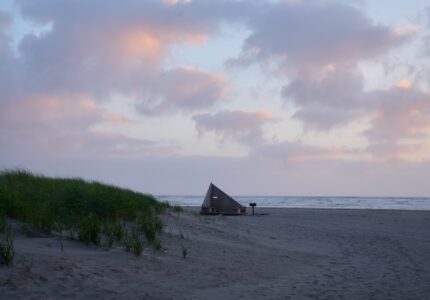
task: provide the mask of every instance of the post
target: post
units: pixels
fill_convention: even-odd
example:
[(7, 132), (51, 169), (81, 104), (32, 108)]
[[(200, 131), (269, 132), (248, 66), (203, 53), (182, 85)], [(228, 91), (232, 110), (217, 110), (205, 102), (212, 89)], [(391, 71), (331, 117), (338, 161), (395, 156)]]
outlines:
[(252, 216), (254, 216), (254, 207), (258, 204), (254, 203), (249, 203), (249, 204), (252, 208)]

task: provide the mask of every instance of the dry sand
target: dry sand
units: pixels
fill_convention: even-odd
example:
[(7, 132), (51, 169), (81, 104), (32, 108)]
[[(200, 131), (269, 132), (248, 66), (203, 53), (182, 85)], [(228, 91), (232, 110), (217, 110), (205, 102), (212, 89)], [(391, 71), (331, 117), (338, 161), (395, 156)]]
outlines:
[[(107, 250), (84, 245), (75, 241), (64, 241), (64, 257), (61, 250), (59, 237), (40, 237), (30, 238), (17, 234), (15, 244), (17, 256), (28, 260), (13, 268), (0, 267), (0, 299), (62, 299), (66, 298), (103, 299), (430, 299), (430, 212), (404, 211), (325, 210), (308, 209), (257, 209), (258, 213), (265, 212), (271, 215), (251, 217), (200, 216), (194, 208), (180, 214), (172, 213), (162, 217), (168, 226), (161, 238), (166, 248), (165, 253), (156, 253), (152, 258), (148, 249), (139, 258), (118, 248)], [(182, 246), (188, 249), (187, 259), (182, 259)], [(181, 231), (186, 237), (181, 239)]]

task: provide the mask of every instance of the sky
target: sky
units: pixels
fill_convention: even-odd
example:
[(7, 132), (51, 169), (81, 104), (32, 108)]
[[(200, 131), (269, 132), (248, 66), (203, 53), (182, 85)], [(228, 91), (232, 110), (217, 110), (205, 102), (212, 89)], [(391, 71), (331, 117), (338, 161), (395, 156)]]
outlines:
[(77, 177), (104, 182), (158, 195), (202, 195), (211, 181), (232, 195), (359, 196), (430, 197), (430, 5), (428, 1), (314, 0), (244, 1), (226, 0), (37, 0), (1, 0), (0, 5), (0, 169), (21, 168), (50, 176)]

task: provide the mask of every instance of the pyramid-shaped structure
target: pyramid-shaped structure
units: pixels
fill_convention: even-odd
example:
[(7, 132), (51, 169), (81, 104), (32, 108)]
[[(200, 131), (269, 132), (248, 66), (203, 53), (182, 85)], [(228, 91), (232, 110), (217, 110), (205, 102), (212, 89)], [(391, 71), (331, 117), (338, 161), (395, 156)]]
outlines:
[(226, 215), (242, 215), (246, 214), (246, 207), (243, 206), (236, 201), (212, 183), (211, 182), (207, 191), (206, 195), (201, 207), (201, 214), (215, 215), (219, 214)]

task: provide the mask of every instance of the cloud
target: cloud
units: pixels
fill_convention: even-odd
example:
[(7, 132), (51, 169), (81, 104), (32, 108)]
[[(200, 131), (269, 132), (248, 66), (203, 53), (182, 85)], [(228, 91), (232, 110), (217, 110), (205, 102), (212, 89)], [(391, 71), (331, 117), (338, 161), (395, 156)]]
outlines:
[[(422, 149), (422, 143), (428, 143), (427, 139), (430, 135), (430, 94), (422, 91), (410, 81), (406, 79), (401, 80), (388, 89), (364, 91), (361, 77), (357, 73), (333, 71), (325, 74), (322, 79), (312, 80), (305, 78), (299, 78), (292, 81), (283, 91), (284, 95), (288, 95), (299, 107), (293, 117), (302, 120), (307, 129), (328, 130), (340, 125), (347, 124), (365, 118), (369, 120), (369, 128), (362, 133), (367, 137), (369, 144), (368, 151), (379, 159), (386, 157), (402, 157), (417, 160), (410, 155), (412, 149)], [(408, 155), (399, 155), (405, 149)], [(417, 151), (417, 157), (423, 157), (419, 152), (423, 151)], [(392, 155), (395, 151), (396, 155)]]
[(424, 26), (423, 30), (425, 33), (422, 40), (422, 44), (424, 55), (427, 57), (429, 57), (430, 53), (430, 39), (429, 41), (430, 35), (430, 6), (427, 6), (425, 10), (426, 16), (426, 22)]
[(302, 121), (306, 130), (327, 131), (340, 126), (345, 125), (352, 122), (356, 118), (358, 114), (352, 110), (345, 110), (327, 107), (326, 106), (317, 104), (305, 108), (301, 108), (293, 114), (293, 118), (297, 119)]
[(358, 71), (349, 69), (338, 69), (334, 66), (330, 66), (319, 76), (307, 76), (305, 74), (292, 80), (288, 85), (284, 87), (282, 93), (284, 97), (292, 99), (294, 103), (302, 107), (311, 106), (317, 104), (323, 104), (328, 107), (342, 109), (356, 108), (360, 106), (361, 98), (363, 91), (363, 80), (362, 76)]
[(11, 40), (7, 33), (12, 23), (12, 16), (5, 12), (0, 11), (0, 83), (0, 104), (6, 100), (18, 87), (15, 83), (15, 79), (17, 74), (15, 59), (13, 52), (11, 48)]
[(389, 90), (374, 91), (369, 93), (368, 97), (373, 99), (377, 106), (374, 111), (374, 116), (372, 119), (371, 128), (365, 132), (370, 140), (383, 141), (395, 141), (407, 138), (421, 138), (430, 134), (430, 94), (421, 91), (415, 88), (405, 88), (397, 85)]
[[(97, 101), (109, 101), (115, 94), (136, 99), (141, 107), (149, 108), (156, 102), (163, 102), (153, 110), (161, 113), (164, 107), (168, 111), (177, 105), (177, 98), (167, 95), (163, 89), (173, 87), (178, 89), (179, 84), (200, 85), (211, 78), (215, 82), (213, 86), (204, 87), (193, 95), (180, 95), (182, 103), (177, 106), (184, 108), (197, 103), (207, 103), (211, 105), (218, 93), (217, 88), (225, 83), (215, 75), (197, 71), (193, 72), (185, 69), (163, 70), (164, 58), (170, 54), (172, 45), (203, 43), (208, 35), (217, 31), (219, 24), (230, 14), (222, 15), (220, 9), (226, 5), (224, 1), (201, 3), (182, 1), (171, 4), (153, 0), (141, 2), (130, 0), (119, 4), (114, 1), (64, 1), (42, 0), (36, 4), (28, 1), (16, 1), (25, 19), (51, 28), (40, 34), (27, 33), (18, 45), (19, 57), (14, 60), (13, 69), (17, 70), (17, 75), (11, 85), (17, 87), (26, 87), (18, 93), (41, 93), (85, 95)], [(200, 92), (209, 92), (206, 100), (197, 101), (194, 97)], [(181, 83), (181, 75), (187, 77)]]
[[(350, 106), (357, 99), (351, 99), (362, 84), (362, 80), (354, 69), (356, 61), (371, 58), (403, 42), (413, 30), (409, 28), (398, 29), (396, 34), (388, 27), (374, 23), (359, 10), (349, 5), (334, 1), (266, 2), (261, 3), (230, 1), (152, 1), (138, 2), (129, 0), (120, 4), (113, 1), (66, 1), (42, 0), (37, 3), (19, 0), (18, 4), (24, 17), (40, 24), (49, 25), (51, 29), (39, 35), (27, 34), (18, 46), (20, 57), (8, 70), (17, 70), (14, 82), (7, 86), (15, 87), (15, 93), (44, 93), (86, 95), (97, 101), (108, 101), (114, 94), (135, 98), (138, 110), (145, 114), (157, 114), (180, 111), (190, 111), (210, 107), (224, 95), (226, 82), (219, 76), (202, 71), (180, 68), (165, 71), (162, 67), (164, 58), (168, 55), (172, 45), (201, 43), (210, 35), (216, 33), (223, 22), (244, 24), (251, 32), (244, 43), (241, 56), (251, 61), (281, 58), (283, 73), (293, 75), (291, 83), (282, 90), (286, 101), (293, 101), (299, 110), (296, 117), (306, 122), (323, 106), (334, 116), (333, 121), (323, 120), (322, 128), (331, 127), (343, 122), (353, 113), (346, 110), (344, 119), (332, 106), (342, 104), (336, 110)], [(309, 126), (318, 128), (318, 118)], [(342, 79), (342, 84), (336, 85), (336, 79)], [(330, 68), (335, 68), (335, 72), (330, 72)], [(25, 91), (18, 89), (24, 85)]]
[(408, 89), (412, 87), (412, 85), (411, 81), (407, 80), (408, 79), (404, 79), (402, 80), (401, 80), (395, 84), (395, 87), (401, 89)]
[(64, 1), (42, 0), (37, 4), (18, 0), (16, 4), (25, 20), (47, 28), (41, 33), (27, 33), (18, 44), (17, 51), (13, 50), (6, 32), (13, 19), (6, 13), (0, 12), (0, 89), (1, 141), (11, 147), (32, 147), (44, 151), (60, 153), (97, 152), (104, 154), (127, 153), (134, 155), (153, 153), (175, 153), (179, 146), (166, 141), (153, 141), (134, 139), (118, 133), (97, 131), (93, 128), (106, 122), (117, 124), (129, 120), (126, 116), (101, 108), (103, 104), (118, 96), (134, 100), (139, 112), (150, 114), (173, 113), (180, 111), (194, 111), (212, 106), (225, 94), (227, 83), (220, 76), (189, 68), (179, 68), (168, 70), (163, 69), (164, 58), (168, 55), (172, 45), (203, 43), (208, 34), (216, 31), (223, 17), (220, 9), (210, 10), (213, 3), (197, 4), (180, 1), (173, 6), (159, 1), (147, 1), (141, 2), (130, 0), (120, 4), (114, 1)]
[(8, 39), (6, 35), (6, 31), (10, 26), (12, 22), (12, 17), (6, 12), (0, 10), (0, 57), (4, 55), (4, 51), (7, 51), (7, 44), (9, 43)]
[(367, 149), (372, 155), (372, 159), (378, 161), (396, 161), (419, 162), (426, 162), (430, 161), (430, 143), (420, 142), (410, 143), (391, 141), (381, 142), (371, 143)]
[(410, 31), (403, 30), (401, 34), (396, 33), (388, 27), (375, 23), (364, 15), (362, 11), (350, 5), (337, 1), (308, 1), (290, 3), (283, 1), (262, 5), (258, 13), (248, 20), (248, 25), (252, 33), (245, 41), (240, 61), (245, 62), (252, 62), (274, 58), (281, 58), (284, 62), (284, 67), (296, 69), (313, 69), (330, 64), (351, 63), (365, 59), (369, 59), (385, 52), (404, 41)]
[(262, 127), (266, 124), (277, 120), (278, 118), (268, 111), (262, 110), (254, 112), (250, 112), (242, 110), (222, 110), (214, 114), (206, 113), (192, 116), (194, 121), (195, 121), (197, 130), (201, 134), (208, 132), (214, 132), (223, 138), (231, 139), (248, 145), (262, 143), (264, 140)]
[(351, 122), (355, 116), (359, 115), (363, 105), (366, 105), (363, 89), (363, 80), (362, 76), (357, 70), (351, 69), (337, 68), (331, 64), (320, 72), (318, 76), (307, 74), (301, 74), (301, 76), (295, 78), (283, 88), (282, 93), (283, 97), (288, 101), (293, 102), (298, 108), (293, 117), (303, 121), (306, 128), (322, 130), (327, 130), (345, 123)]
[(277, 75), (284, 74), (286, 83), (281, 93), (285, 102), (294, 104), (297, 110), (293, 117), (301, 120), (307, 129), (324, 131), (347, 124), (366, 114), (369, 106), (364, 89), (364, 78), (357, 66), (362, 61), (374, 60), (408, 41), (419, 29), (412, 25), (395, 28), (376, 23), (365, 15), (364, 11), (344, 2), (338, 1), (282, 1), (260, 5), (259, 11), (246, 21), (250, 34), (245, 41), (239, 58), (231, 61), (242, 66), (254, 63), (274, 62), (279, 66)]
[(372, 100), (373, 107), (369, 107), (371, 116), (369, 128), (362, 133), (369, 139), (368, 151), (377, 159), (387, 160), (396, 159), (400, 159), (412, 161), (430, 160), (430, 158), (425, 149), (429, 149), (430, 145), (430, 94), (422, 91), (415, 87), (408, 81), (404, 80), (387, 90), (382, 90), (369, 92), (367, 97)]
[(85, 98), (79, 99), (74, 98), (65, 100), (64, 96), (39, 95), (39, 96), (4, 105), (0, 111), (0, 142), (6, 149), (30, 149), (34, 153), (45, 153), (46, 155), (63, 156), (85, 154), (95, 154), (103, 156), (110, 155), (123, 155), (138, 156), (150, 154), (165, 154), (170, 146), (170, 152), (174, 152), (175, 146), (167, 143), (133, 138), (118, 133), (93, 129), (94, 125), (105, 123), (116, 124), (133, 122), (122, 114), (112, 112), (100, 106), (95, 102)]
[(191, 68), (177, 68), (163, 73), (156, 82), (152, 85), (148, 94), (143, 100), (138, 103), (137, 107), (140, 112), (147, 114), (158, 114), (164, 112), (187, 111), (193, 111), (213, 106), (225, 93), (227, 88), (227, 83), (222, 77), (204, 72)]
[(273, 161), (276, 163), (274, 164), (281, 163), (287, 164), (294, 163), (312, 161), (319, 160), (317, 161), (328, 160), (338, 158), (340, 151), (335, 149), (329, 149), (322, 147), (307, 145), (297, 142), (284, 141), (276, 143), (260, 145), (252, 150), (250, 156), (253, 159), (267, 161)]

